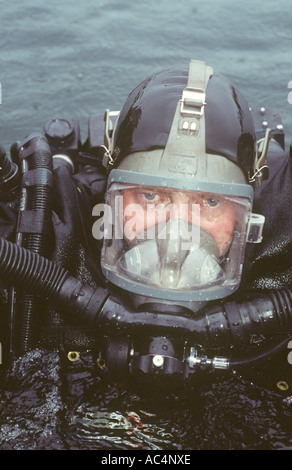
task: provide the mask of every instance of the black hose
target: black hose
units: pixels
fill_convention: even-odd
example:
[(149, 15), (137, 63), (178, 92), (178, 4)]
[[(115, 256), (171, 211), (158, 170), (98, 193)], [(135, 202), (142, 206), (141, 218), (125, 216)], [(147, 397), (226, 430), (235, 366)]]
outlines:
[(14, 286), (22, 291), (27, 291), (34, 294), (37, 294), (45, 299), (50, 297), (53, 293), (58, 291), (59, 286), (63, 284), (64, 280), (68, 275), (68, 272), (49, 260), (31, 251), (17, 245), (4, 239), (0, 238), (0, 270), (3, 281)]
[[(17, 231), (21, 234), (21, 241), (27, 249), (43, 256), (48, 256), (49, 238), (51, 226), (52, 192), (52, 157), (49, 145), (45, 137), (41, 134), (34, 134), (27, 137), (19, 150), (19, 159), (22, 164), (22, 188), (25, 193), (25, 207), (21, 207), (19, 215), (20, 215)], [(16, 318), (14, 322), (16, 331), (15, 346), (14, 348), (18, 354), (22, 354), (34, 346), (37, 327), (36, 320), (37, 316), (37, 312), (40, 308), (39, 303), (34, 295), (25, 292), (18, 300)], [(29, 222), (25, 222), (25, 217)]]
[(173, 335), (181, 337), (186, 336), (194, 341), (203, 345), (212, 343), (213, 347), (229, 344), (233, 341), (231, 331), (228, 325), (228, 321), (222, 309), (216, 310), (216, 316), (212, 314), (210, 315), (202, 312), (186, 316), (185, 311), (183, 314), (167, 312), (167, 313), (148, 311), (136, 311), (132, 310), (114, 297), (112, 296), (107, 299), (95, 322), (103, 324), (103, 331), (107, 334), (114, 331), (118, 331), (125, 334), (134, 334), (138, 332), (158, 336), (162, 336)]
[(286, 337), (272, 346), (269, 344), (268, 348), (261, 349), (259, 352), (255, 352), (251, 355), (239, 356), (232, 358), (229, 362), (229, 368), (234, 369), (248, 365), (250, 366), (264, 362), (271, 358), (285, 349), (287, 349), (287, 344), (290, 339)]
[[(89, 325), (96, 328), (100, 328), (100, 334), (105, 335), (110, 333), (131, 335), (138, 333), (167, 336), (186, 337), (191, 341), (213, 350), (224, 347), (233, 347), (233, 351), (237, 349), (241, 350), (252, 343), (254, 336), (266, 336), (281, 332), (288, 333), (292, 331), (292, 294), (290, 290), (283, 290), (269, 294), (254, 294), (249, 296), (247, 301), (239, 303), (228, 302), (218, 306), (213, 306), (190, 317), (168, 313), (134, 312), (121, 303), (118, 299), (112, 297), (107, 289), (93, 287), (84, 285), (65, 270), (39, 255), (4, 239), (0, 239), (0, 273), (7, 283), (11, 283), (16, 287), (50, 300), (74, 317), (80, 320), (82, 326)], [(249, 359), (244, 358), (233, 361), (238, 365), (246, 363)], [(259, 353), (249, 360), (260, 360), (262, 355)], [(271, 351), (283, 346), (282, 343), (271, 350)]]
[(105, 332), (116, 331), (127, 332), (142, 331), (154, 332), (158, 335), (166, 334), (186, 335), (200, 345), (215, 348), (219, 348), (227, 346), (249, 346), (256, 335), (258, 337), (272, 335), (275, 331), (288, 333), (292, 331), (292, 319), (291, 290), (281, 290), (276, 293), (251, 295), (249, 300), (241, 303), (229, 302), (207, 308), (191, 317), (168, 313), (138, 312), (132, 311), (119, 302), (119, 300), (112, 297), (108, 299), (98, 317), (98, 321), (102, 323)]
[(102, 331), (106, 334), (113, 331), (130, 332), (149, 329), (155, 334), (185, 334), (203, 345), (212, 345), (212, 348), (234, 345), (249, 344), (254, 335), (272, 335), (275, 331), (288, 333), (292, 328), (292, 307), (291, 303), (292, 295), (290, 290), (282, 290), (275, 293), (267, 294), (250, 295), (247, 301), (241, 303), (229, 302), (208, 308), (190, 317), (165, 313), (141, 312), (132, 311), (111, 295), (107, 289), (90, 287), (84, 285), (65, 270), (38, 254), (18, 246), (4, 239), (0, 239), (0, 272), (5, 281), (21, 289), (45, 298), (50, 298), (53, 302), (66, 306), (66, 310), (87, 325), (102, 327)]
[(83, 324), (92, 325), (101, 309), (103, 304), (109, 295), (109, 291), (102, 288), (94, 288), (90, 286), (83, 285), (79, 280), (70, 275), (68, 271), (49, 260), (36, 253), (19, 246), (5, 239), (0, 238), (0, 277), (2, 277), (3, 281), (16, 287), (20, 291), (35, 295), (43, 299), (52, 301), (55, 305), (60, 306), (73, 317), (81, 320)]

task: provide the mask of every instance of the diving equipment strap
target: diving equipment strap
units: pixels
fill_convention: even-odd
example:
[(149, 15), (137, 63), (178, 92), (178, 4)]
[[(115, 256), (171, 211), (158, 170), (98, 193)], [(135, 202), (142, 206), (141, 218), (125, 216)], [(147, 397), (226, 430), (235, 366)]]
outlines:
[[(196, 158), (200, 155), (206, 154), (205, 135), (205, 121), (204, 110), (207, 84), (211, 75), (213, 74), (213, 69), (201, 61), (190, 60), (187, 87), (183, 90), (182, 97), (178, 102), (167, 144), (162, 159), (166, 164), (171, 160), (170, 155), (176, 156), (176, 161), (178, 165), (184, 166), (187, 160), (194, 158), (193, 164), (196, 168)], [(192, 164), (189, 160), (187, 165)]]
[(202, 116), (204, 111), (206, 91), (206, 86), (210, 76), (213, 72), (211, 68), (206, 66), (205, 62), (190, 60), (187, 88), (186, 87), (183, 91), (181, 102), (181, 107), (180, 111), (182, 116)]
[(249, 183), (255, 184), (255, 187), (259, 187), (263, 180), (267, 179), (269, 175), (269, 169), (266, 163), (267, 159), (267, 155), (269, 143), (272, 137), (272, 133), (270, 128), (267, 128), (266, 131), (265, 136), (257, 142), (257, 147), (258, 159), (257, 159), (253, 175), (249, 177)]

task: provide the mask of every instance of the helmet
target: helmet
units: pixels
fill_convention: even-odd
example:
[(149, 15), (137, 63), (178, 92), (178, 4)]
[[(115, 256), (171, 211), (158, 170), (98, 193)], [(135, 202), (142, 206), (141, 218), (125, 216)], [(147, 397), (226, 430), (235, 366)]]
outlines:
[(262, 166), (266, 151), (258, 152), (253, 119), (247, 102), (236, 88), (222, 76), (214, 74), (212, 69), (203, 62), (191, 60), (188, 71), (167, 70), (153, 75), (140, 84), (129, 96), (120, 112), (114, 131), (108, 159), (103, 160), (110, 170), (109, 175), (103, 229), (102, 269), (107, 279), (122, 288), (135, 294), (135, 298), (144, 299), (182, 304), (193, 302), (204, 302), (229, 295), (239, 287), (246, 241), (261, 241), (263, 217), (252, 213), (254, 190), (251, 183), (260, 181), (259, 161)]
[[(113, 157), (115, 161), (114, 166), (118, 166), (124, 157), (136, 152), (147, 151), (166, 147), (178, 101), (182, 99), (183, 90), (187, 86), (188, 74), (187, 70), (181, 72), (171, 70), (158, 73), (147, 79), (130, 94), (120, 113), (115, 132)], [(201, 98), (207, 100), (203, 110), (205, 117), (205, 131), (206, 153), (220, 155), (237, 164), (242, 170), (247, 178), (254, 170), (256, 155), (256, 140), (253, 119), (247, 103), (241, 94), (228, 80), (221, 76), (212, 74), (206, 85), (206, 98), (203, 93)]]

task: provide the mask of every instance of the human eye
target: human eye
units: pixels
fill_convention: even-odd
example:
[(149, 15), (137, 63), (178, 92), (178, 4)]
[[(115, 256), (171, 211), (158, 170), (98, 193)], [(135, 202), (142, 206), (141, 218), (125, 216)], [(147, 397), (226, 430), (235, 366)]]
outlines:
[(146, 191), (144, 192), (140, 192), (138, 196), (139, 201), (144, 204), (151, 204), (158, 205), (163, 204), (161, 205), (166, 205), (168, 204), (170, 199), (167, 195), (162, 192), (158, 192)]
[(142, 193), (142, 197), (144, 197), (144, 198), (148, 203), (148, 201), (151, 202), (155, 202), (158, 198), (159, 196), (155, 193)]
[(222, 209), (222, 204), (220, 200), (221, 199), (216, 196), (210, 195), (202, 195), (202, 196), (199, 202), (201, 209), (201, 210), (214, 212)]
[(215, 198), (212, 197), (204, 200), (205, 204), (204, 205), (208, 207), (213, 208), (217, 207), (219, 205), (219, 201)]

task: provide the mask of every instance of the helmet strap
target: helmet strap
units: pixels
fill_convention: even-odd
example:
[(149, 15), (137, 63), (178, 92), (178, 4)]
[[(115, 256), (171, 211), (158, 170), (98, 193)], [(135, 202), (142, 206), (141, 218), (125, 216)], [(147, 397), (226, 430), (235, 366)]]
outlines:
[(190, 167), (196, 167), (196, 157), (206, 153), (205, 134), (205, 123), (204, 108), (206, 104), (206, 88), (210, 77), (213, 73), (213, 69), (201, 61), (191, 60), (189, 67), (188, 80), (186, 88), (183, 91), (181, 99), (178, 101), (168, 140), (161, 163), (163, 166), (164, 162), (168, 166), (172, 160), (170, 156), (175, 156), (175, 164), (178, 168), (177, 171), (183, 171), (185, 166)]

